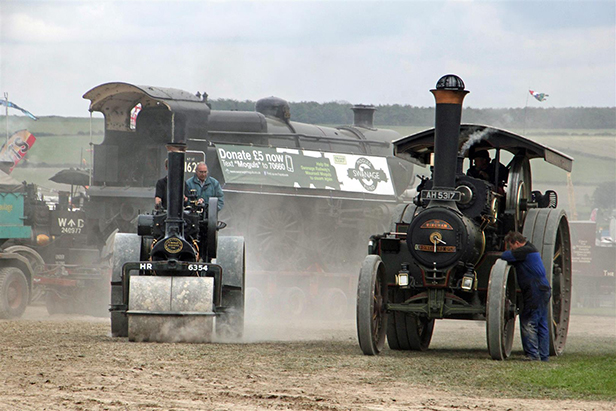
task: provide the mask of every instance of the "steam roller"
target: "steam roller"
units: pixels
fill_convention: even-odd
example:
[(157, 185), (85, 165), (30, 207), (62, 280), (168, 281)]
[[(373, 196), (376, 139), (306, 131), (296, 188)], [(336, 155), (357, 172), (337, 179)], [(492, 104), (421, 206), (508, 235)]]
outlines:
[(180, 143), (167, 144), (168, 162), (167, 209), (139, 215), (137, 234), (116, 233), (114, 243), (111, 308), (111, 332), (114, 337), (128, 337), (129, 341), (187, 342), (235, 341), (242, 338), (244, 322), (245, 247), (243, 237), (218, 237), (218, 231), (226, 226), (218, 220), (218, 198), (211, 198), (207, 204), (202, 204), (189, 193), (184, 193), (184, 165), (186, 146)]

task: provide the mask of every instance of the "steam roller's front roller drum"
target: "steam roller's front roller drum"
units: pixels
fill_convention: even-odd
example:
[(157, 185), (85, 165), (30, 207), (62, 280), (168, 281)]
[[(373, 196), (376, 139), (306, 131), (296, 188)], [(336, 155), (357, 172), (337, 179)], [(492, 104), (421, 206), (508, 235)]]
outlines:
[(213, 307), (214, 281), (212, 277), (173, 277), (151, 276), (135, 276), (130, 279), (129, 293), (128, 328), (128, 337), (130, 341), (183, 342), (210, 342), (212, 337), (214, 317)]
[(511, 266), (505, 261), (499, 259), (492, 267), (488, 287), (486, 314), (486, 325), (488, 349), (491, 356), (494, 360), (504, 360), (510, 356), (512, 350), (517, 312), (516, 307), (516, 288), (515, 273)]
[(376, 255), (368, 255), (363, 262), (359, 277), (357, 299), (357, 311), (356, 315), (358, 338), (361, 349), (365, 355), (378, 355), (383, 348), (386, 336), (387, 322), (386, 302), (387, 294), (387, 285), (385, 279), (385, 267), (380, 257)]
[(572, 285), (571, 246), (570, 232), (566, 214), (564, 210), (547, 208), (548, 209), (532, 209), (528, 211), (524, 227), (523, 234), (540, 252), (546, 271), (548, 281), (552, 289), (552, 295), (548, 309), (548, 320), (550, 335), (550, 355), (555, 356), (562, 354), (564, 350), (567, 338), (570, 314)]

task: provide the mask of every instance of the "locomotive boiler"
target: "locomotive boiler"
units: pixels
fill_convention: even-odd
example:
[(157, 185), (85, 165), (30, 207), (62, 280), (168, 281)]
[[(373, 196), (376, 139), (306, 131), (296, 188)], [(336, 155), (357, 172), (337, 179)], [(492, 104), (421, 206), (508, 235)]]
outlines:
[[(357, 326), (359, 343), (365, 355), (378, 355), (387, 339), (389, 347), (396, 350), (425, 350), (429, 347), (436, 319), (486, 320), (488, 350), (492, 358), (502, 361), (511, 354), (515, 321), (523, 300), (516, 283), (515, 269), (499, 258), (504, 248), (504, 236), (511, 230), (520, 231), (540, 251), (552, 289), (553, 296), (549, 306), (550, 352), (556, 356), (563, 351), (567, 335), (571, 292), (571, 247), (568, 221), (565, 212), (557, 208), (557, 194), (550, 189), (544, 193), (532, 190), (530, 159), (540, 158), (567, 171), (571, 171), (572, 159), (564, 154), (507, 131), (479, 125), (461, 124), (462, 103), (467, 91), (462, 80), (453, 74), (440, 78), (432, 92), (436, 101), (435, 128), (394, 141), (395, 155), (423, 165), (431, 165), (432, 176), (419, 183), (416, 200), (400, 207), (390, 231), (370, 237), (369, 252), (360, 270), (357, 303)], [(493, 172), (480, 177), (473, 177), (462, 170), (469, 157), (485, 150), (493, 157)], [(499, 162), (510, 159), (506, 167)]]
[(184, 169), (186, 147), (185, 143), (171, 143), (166, 146), (168, 153), (167, 211), (138, 216), (138, 234), (117, 233), (114, 240), (111, 317), (112, 336), (127, 337), (132, 341), (209, 342), (216, 335), (219, 340), (240, 338), (243, 332), (245, 288), (244, 241), (242, 237), (218, 237), (218, 230), (224, 227), (224, 223), (219, 222), (217, 210), (218, 198), (211, 198), (206, 206), (193, 199), (185, 208)]

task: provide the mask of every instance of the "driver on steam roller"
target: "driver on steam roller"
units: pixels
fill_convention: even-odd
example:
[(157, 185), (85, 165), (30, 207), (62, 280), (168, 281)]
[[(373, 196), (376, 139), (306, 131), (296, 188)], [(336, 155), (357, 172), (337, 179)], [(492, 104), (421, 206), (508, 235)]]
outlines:
[(210, 197), (218, 197), (218, 212), (224, 207), (224, 194), (219, 182), (214, 178), (208, 175), (208, 169), (205, 163), (202, 162), (197, 165), (195, 175), (186, 181), (186, 189), (188, 194), (194, 189), (198, 200), (199, 204), (207, 205)]
[[(156, 209), (167, 209), (167, 193), (168, 177), (166, 174), (164, 177), (158, 180), (156, 184), (155, 195), (155, 205)], [(168, 159), (165, 159), (164, 166), (165, 164), (165, 170), (168, 170)], [(185, 184), (185, 194), (189, 190)], [(184, 199), (185, 203), (187, 201), (187, 197), (185, 195)]]

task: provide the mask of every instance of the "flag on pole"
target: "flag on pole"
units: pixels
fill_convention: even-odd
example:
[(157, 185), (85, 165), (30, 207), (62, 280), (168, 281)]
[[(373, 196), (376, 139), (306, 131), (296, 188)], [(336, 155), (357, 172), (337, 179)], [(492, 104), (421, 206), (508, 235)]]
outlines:
[(14, 108), (21, 111), (26, 115), (34, 120), (38, 120), (36, 119), (38, 118), (28, 111), (9, 101), (8, 100), (0, 99), (0, 106), (5, 106), (10, 108)]
[(529, 90), (530, 94), (536, 99), (541, 102), (546, 100), (549, 95), (544, 93), (539, 93), (535, 91), (531, 90)]

